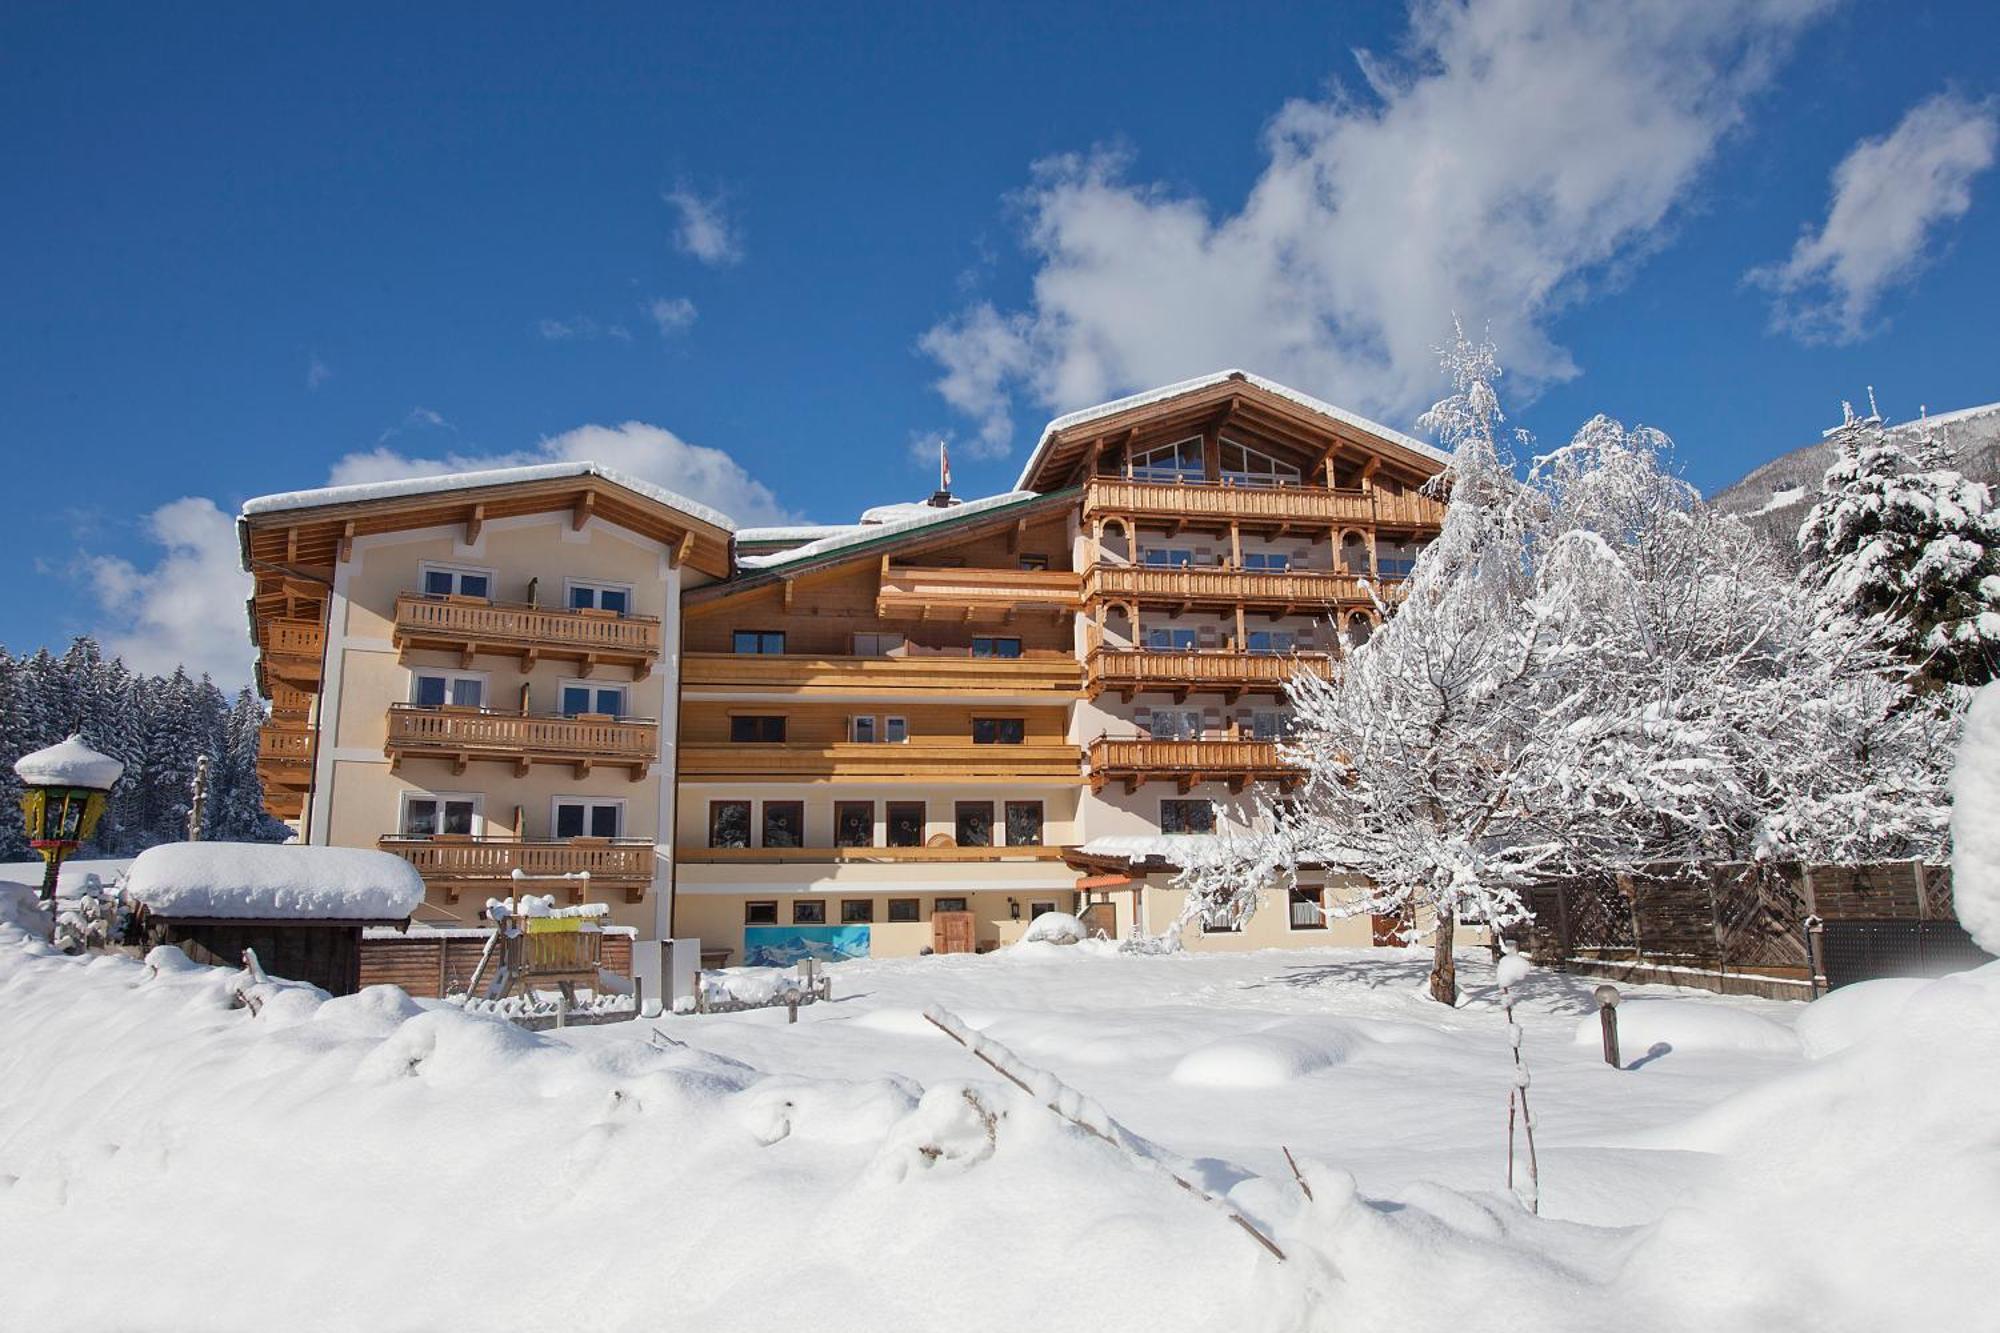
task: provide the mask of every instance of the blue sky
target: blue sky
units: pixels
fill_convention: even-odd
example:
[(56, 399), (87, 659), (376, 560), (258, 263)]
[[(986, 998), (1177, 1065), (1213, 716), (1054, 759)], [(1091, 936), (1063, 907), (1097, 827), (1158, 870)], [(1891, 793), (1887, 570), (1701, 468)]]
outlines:
[(2000, 203), (1992, 170), (2000, 15), (1984, 4), (1511, 0), (1470, 5), (744, 6), (191, 7), (15, 4), (1, 14), (0, 435), (13, 501), (0, 555), (20, 575), (0, 603), (0, 642), (17, 653), (91, 629), (151, 670), (181, 660), (238, 680), (247, 666), (226, 516), (248, 495), (439, 466), (598, 452), (751, 520), (847, 521), (864, 506), (928, 491), (930, 440), (949, 435), (961, 494), (1004, 490), (1049, 415), (1134, 388), (1238, 363), (1404, 428), (1438, 388), (1428, 353), (1456, 311), (1499, 341), (1515, 420), (1555, 441), (1597, 410), (1669, 430), (1691, 480), (1713, 487), (1812, 435), (1872, 383), (1891, 416), (2000, 400), (1991, 294), (2000, 290)]

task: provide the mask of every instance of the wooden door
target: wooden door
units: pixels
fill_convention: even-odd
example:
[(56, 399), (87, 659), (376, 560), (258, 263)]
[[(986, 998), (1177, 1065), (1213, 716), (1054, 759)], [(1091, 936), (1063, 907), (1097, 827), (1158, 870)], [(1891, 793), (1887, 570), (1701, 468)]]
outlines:
[(1092, 903), (1083, 908), (1080, 914), (1080, 918), (1088, 934), (1094, 938), (1100, 931), (1106, 938), (1113, 939), (1117, 937), (1115, 906), (1110, 902)]
[(1404, 942), (1400, 933), (1403, 928), (1403, 918), (1397, 914), (1376, 914), (1371, 916), (1371, 944), (1376, 947), (1402, 947)]
[(933, 912), (933, 951), (939, 954), (969, 953), (975, 950), (975, 917), (971, 911)]

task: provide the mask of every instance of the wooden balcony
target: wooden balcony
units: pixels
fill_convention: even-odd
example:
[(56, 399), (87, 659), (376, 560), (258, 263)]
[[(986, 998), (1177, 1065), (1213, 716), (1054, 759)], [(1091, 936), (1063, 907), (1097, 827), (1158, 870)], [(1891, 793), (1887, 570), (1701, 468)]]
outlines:
[(1167, 740), (1099, 738), (1089, 748), (1092, 791), (1100, 791), (1110, 781), (1122, 781), (1129, 793), (1148, 781), (1172, 781), (1185, 793), (1199, 783), (1220, 781), (1238, 793), (1252, 782), (1267, 781), (1283, 786), (1297, 785), (1304, 774), (1280, 761), (1275, 742), (1234, 739)]
[[(540, 841), (494, 838), (448, 837), (426, 838), (383, 837), (377, 842), (380, 849), (402, 857), (416, 868), (429, 888), (442, 890), (447, 902), (456, 902), (465, 893), (477, 898), (541, 892), (558, 893), (574, 903), (622, 889), (628, 902), (640, 902), (652, 884), (656, 866), (655, 844), (651, 840), (586, 838)], [(518, 870), (525, 880), (513, 878)]]
[(481, 654), (517, 657), (525, 674), (542, 658), (577, 663), (579, 674), (587, 678), (599, 664), (629, 667), (637, 679), (647, 676), (663, 652), (663, 632), (658, 618), (621, 616), (590, 610), (564, 610), (465, 598), (435, 598), (404, 592), (396, 600), (393, 640), (399, 650), (428, 649), (459, 653), (464, 667)]
[(980, 863), (1002, 861), (1060, 861), (1064, 849), (1051, 846), (952, 846), (940, 847), (801, 847), (713, 848), (683, 849), (676, 854), (680, 864), (792, 864), (813, 863), (836, 864), (869, 863), (904, 864)]
[(264, 674), (274, 693), (282, 683), (302, 692), (316, 692), (320, 684), (325, 641), (325, 629), (316, 621), (275, 619), (262, 622), (259, 638)]
[(1008, 622), (1022, 615), (1060, 615), (1075, 611), (1080, 603), (1080, 579), (1075, 572), (969, 568), (891, 567), (883, 570), (876, 605), (877, 615), (884, 618), (949, 619), (961, 620), (986, 619)]
[(1216, 566), (1188, 566), (1172, 567), (1099, 563), (1091, 567), (1085, 580), (1085, 594), (1090, 601), (1128, 601), (1177, 607), (1249, 605), (1287, 613), (1323, 612), (1336, 606), (1371, 607), (1370, 587), (1387, 601), (1401, 594), (1399, 580), (1368, 580), (1350, 574), (1303, 570), (1279, 571), (1247, 570)]
[(274, 788), (266, 786), (263, 799), (263, 807), (272, 818), (282, 821), (298, 820), (303, 816), (305, 792), (299, 790)]
[(822, 746), (781, 743), (711, 743), (682, 745), (679, 770), (681, 781), (726, 779), (813, 781), (834, 780), (877, 781), (907, 780), (933, 784), (960, 781), (1078, 781), (1080, 770), (1078, 748), (1066, 743), (982, 744), (915, 740), (905, 743), (846, 743)]
[(1114, 691), (1127, 701), (1140, 692), (1168, 692), (1181, 702), (1191, 693), (1219, 693), (1232, 702), (1246, 694), (1283, 695), (1287, 681), (1302, 671), (1330, 678), (1334, 660), (1326, 654), (1254, 654), (1237, 651), (1128, 651), (1100, 648), (1091, 652), (1086, 665), (1087, 692), (1094, 698), (1106, 691)]
[(687, 653), (682, 658), (681, 679), (684, 690), (724, 690), (810, 697), (892, 698), (913, 693), (936, 696), (1010, 697), (1075, 694), (1082, 684), (1080, 666), (1069, 653), (1017, 658), (972, 657), (961, 649), (957, 655), (919, 653), (896, 657), (852, 657), (707, 653)]
[(625, 767), (634, 782), (641, 780), (659, 752), (658, 723), (648, 720), (617, 719), (602, 715), (542, 716), (468, 708), (437, 708), (400, 704), (390, 706), (385, 750), (397, 766), (406, 758), (433, 758), (451, 761), (454, 773), (462, 773), (472, 760), (497, 761), (514, 764), (517, 775), (525, 775), (531, 763), (571, 764), (581, 779), (596, 765)]
[(1220, 484), (1140, 481), (1099, 477), (1088, 482), (1083, 501), (1085, 518), (1107, 515), (1164, 522), (1184, 527), (1284, 531), (1295, 528), (1332, 529), (1347, 526), (1436, 529), (1441, 526), (1445, 506), (1440, 500), (1414, 491), (1395, 495), (1375, 490), (1340, 490), (1309, 486), (1258, 487)]
[(313, 695), (308, 691), (280, 682), (272, 682), (270, 697), (270, 720), (273, 724), (294, 729), (303, 728), (309, 724)]

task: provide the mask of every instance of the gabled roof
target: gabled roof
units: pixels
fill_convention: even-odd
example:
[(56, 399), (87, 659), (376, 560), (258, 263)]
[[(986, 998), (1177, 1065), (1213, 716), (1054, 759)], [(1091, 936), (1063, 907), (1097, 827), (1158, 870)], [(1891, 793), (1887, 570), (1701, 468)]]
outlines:
[(732, 533), (736, 528), (735, 520), (720, 511), (617, 470), (588, 460), (531, 465), (335, 486), (268, 495), (247, 501), (241, 509), (244, 515), (344, 504), (353, 504), (574, 477), (595, 476), (679, 511), (695, 521)]
[(1248, 371), (1233, 368), (1157, 388), (1066, 414), (1048, 423), (1017, 481), (1017, 489), (1030, 489), (1047, 479), (1050, 462), (1069, 444), (1080, 450), (1084, 442), (1078, 436), (1104, 433), (1124, 425), (1118, 418), (1139, 414), (1181, 398), (1221, 399), (1247, 389), (1293, 412), (1305, 414), (1413, 456), (1411, 460), (1430, 472), (1450, 461), (1447, 452), (1404, 433)]

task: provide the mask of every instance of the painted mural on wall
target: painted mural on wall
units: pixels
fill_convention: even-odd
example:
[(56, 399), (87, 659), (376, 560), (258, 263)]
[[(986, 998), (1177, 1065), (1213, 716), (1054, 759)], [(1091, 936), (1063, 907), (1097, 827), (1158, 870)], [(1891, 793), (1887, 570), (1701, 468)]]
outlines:
[(761, 926), (745, 928), (745, 966), (789, 967), (808, 959), (829, 962), (868, 957), (870, 950), (870, 927), (865, 925), (794, 926)]

